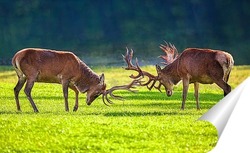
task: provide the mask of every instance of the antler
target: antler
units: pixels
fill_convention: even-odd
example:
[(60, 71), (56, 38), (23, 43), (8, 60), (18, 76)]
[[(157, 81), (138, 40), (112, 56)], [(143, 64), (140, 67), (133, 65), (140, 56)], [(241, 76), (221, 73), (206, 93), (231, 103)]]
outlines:
[(120, 96), (115, 95), (114, 96), (113, 91), (118, 90), (127, 90), (131, 92), (137, 92), (137, 90), (131, 90), (131, 88), (136, 88), (134, 87), (140, 85), (140, 80), (133, 80), (130, 84), (126, 85), (119, 86), (115, 86), (105, 91), (102, 96), (103, 103), (108, 106), (109, 105), (105, 102), (105, 98), (106, 99), (108, 103), (113, 104), (113, 103), (109, 98), (108, 100), (108, 96), (109, 94), (112, 98), (122, 100), (124, 99)]
[(132, 48), (130, 53), (127, 47), (126, 50), (127, 48), (126, 56), (122, 55), (124, 60), (127, 64), (128, 65), (126, 69), (125, 67), (125, 70), (133, 70), (138, 72), (138, 75), (134, 76), (132, 73), (130, 76), (130, 78), (135, 79), (139, 79), (137, 78), (143, 77), (145, 72), (143, 74), (143, 72), (140, 68), (138, 63), (138, 59), (136, 57), (136, 66), (135, 66), (132, 64), (133, 52)]
[[(136, 79), (140, 79), (140, 80), (144, 78), (144, 76), (147, 76), (148, 77), (148, 81), (145, 82), (147, 83), (142, 83), (142, 81), (140, 81), (140, 85), (143, 86), (148, 86), (146, 87), (150, 90), (154, 87), (160, 91), (161, 92), (160, 88), (161, 84), (160, 82), (158, 87), (155, 87), (155, 84), (157, 80), (158, 82), (158, 77), (151, 74), (145, 71), (144, 70), (143, 72), (139, 66), (137, 58), (136, 59), (136, 66), (132, 64), (133, 50), (131, 49), (130, 53), (127, 47), (126, 50), (127, 48), (126, 56), (122, 55), (124, 60), (127, 64), (127, 68), (126, 66), (125, 70), (133, 70), (138, 72), (138, 75), (134, 76), (133, 74), (129, 76), (131, 77), (129, 78)], [(152, 81), (152, 85), (151, 83)]]
[(169, 43), (168, 44), (165, 40), (164, 43), (165, 41), (166, 45), (161, 44), (160, 47), (165, 53), (167, 55), (162, 55), (158, 57), (161, 57), (165, 62), (162, 63), (166, 65), (167, 65), (173, 62), (178, 56), (178, 52), (176, 48), (173, 44)]

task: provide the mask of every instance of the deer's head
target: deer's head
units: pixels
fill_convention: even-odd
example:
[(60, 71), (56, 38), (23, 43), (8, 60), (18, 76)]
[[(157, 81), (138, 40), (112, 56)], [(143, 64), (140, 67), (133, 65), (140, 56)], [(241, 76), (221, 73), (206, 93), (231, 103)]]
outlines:
[(174, 83), (172, 77), (172, 75), (168, 74), (171, 72), (166, 71), (169, 64), (173, 63), (177, 58), (178, 56), (178, 52), (175, 46), (170, 43), (164, 42), (167, 44), (165, 45), (160, 44), (160, 48), (164, 51), (165, 55), (158, 56), (164, 60), (163, 64), (167, 65), (166, 66), (164, 72), (159, 65), (156, 65), (156, 69), (158, 74), (158, 79), (160, 82), (165, 88), (165, 89), (167, 96), (172, 96), (173, 92)]
[[(139, 67), (138, 61), (136, 58), (136, 65), (132, 64), (133, 50), (129, 51), (127, 47), (127, 51), (125, 57), (123, 54), (124, 61), (126, 62), (127, 66), (125, 69), (126, 70), (132, 70), (137, 72), (139, 74), (135, 75), (131, 74), (130, 78), (137, 80), (142, 80), (138, 83), (140, 83), (140, 86), (147, 86), (147, 87), (150, 91), (152, 88), (156, 88), (157, 89), (161, 92), (161, 86), (163, 85), (165, 89), (168, 96), (171, 96), (173, 92), (174, 82), (173, 82), (170, 74), (166, 71), (165, 72), (165, 67), (163, 71), (160, 66), (156, 65), (156, 68), (158, 75), (156, 76), (148, 72), (144, 71)], [(163, 59), (165, 59), (164, 60), (163, 64), (167, 66), (166, 67), (177, 59), (178, 55), (178, 52), (174, 45), (171, 44), (166, 42), (166, 45), (160, 45), (160, 48), (164, 51), (166, 55), (158, 56)], [(158, 85), (156, 85), (157, 83), (155, 82), (159, 82)], [(148, 79), (143, 79), (145, 77)]]
[(158, 79), (161, 85), (162, 84), (164, 86), (167, 96), (172, 96), (173, 92), (174, 82), (173, 84), (171, 76), (166, 73), (164, 73), (159, 65), (156, 65), (156, 69), (158, 74)]
[(92, 102), (99, 96), (105, 92), (106, 88), (106, 84), (104, 83), (105, 79), (104, 74), (102, 74), (99, 78), (98, 82), (97, 83), (97, 84), (90, 86), (90, 87), (87, 91), (87, 97), (86, 101), (87, 105), (91, 105)]

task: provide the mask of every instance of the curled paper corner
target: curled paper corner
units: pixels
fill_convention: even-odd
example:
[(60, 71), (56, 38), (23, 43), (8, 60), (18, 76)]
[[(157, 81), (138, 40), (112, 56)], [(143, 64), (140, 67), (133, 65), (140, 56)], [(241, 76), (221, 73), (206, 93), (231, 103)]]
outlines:
[(250, 147), (248, 147), (250, 140), (250, 119), (249, 121), (250, 113), (250, 77), (249, 77), (244, 81), (226, 96), (201, 117), (197, 120), (205, 120), (211, 122), (216, 128), (218, 132), (218, 136), (219, 138), (216, 146), (211, 152), (215, 153), (232, 152), (250, 152)]

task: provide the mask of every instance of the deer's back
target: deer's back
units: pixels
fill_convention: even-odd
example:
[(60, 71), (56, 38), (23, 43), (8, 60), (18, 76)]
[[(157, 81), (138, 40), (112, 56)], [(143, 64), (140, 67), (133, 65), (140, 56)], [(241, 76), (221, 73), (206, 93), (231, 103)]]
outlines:
[(14, 67), (22, 72), (27, 76), (32, 75), (32, 73), (38, 73), (38, 76), (42, 82), (42, 80), (48, 80), (50, 77), (53, 81), (53, 77), (57, 77), (56, 78), (60, 75), (62, 75), (70, 77), (75, 74), (75, 72), (79, 71), (80, 61), (73, 53), (67, 52), (62, 51), (62, 52), (44, 49), (28, 48), (29, 49), (24, 49), (16, 53), (16, 54), (13, 58), (12, 63)]
[(231, 65), (230, 63), (232, 59), (231, 60), (231, 55), (223, 51), (207, 49), (189, 48), (185, 50), (184, 50), (182, 54), (180, 55), (179, 60), (179, 64), (178, 69), (181, 75), (190, 75), (190, 76), (194, 82), (197, 80), (200, 82), (207, 83), (212, 83), (212, 79), (208, 76), (214, 73), (223, 73), (223, 75), (228, 68), (229, 70)]

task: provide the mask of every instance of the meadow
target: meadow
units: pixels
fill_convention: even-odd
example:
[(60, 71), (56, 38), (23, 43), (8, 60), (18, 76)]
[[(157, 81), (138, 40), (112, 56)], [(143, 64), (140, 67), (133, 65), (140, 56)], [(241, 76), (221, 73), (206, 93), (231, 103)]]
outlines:
[[(201, 110), (197, 111), (193, 94), (193, 85), (190, 85), (185, 111), (180, 110), (181, 103), (182, 85), (180, 84), (176, 86), (172, 97), (167, 97), (165, 93), (161, 93), (157, 90), (148, 91), (146, 87), (137, 87), (138, 93), (132, 93), (125, 91), (116, 91), (115, 94), (125, 97), (125, 101), (112, 100), (116, 103), (108, 107), (103, 104), (101, 97), (96, 99), (91, 106), (87, 106), (85, 100), (85, 94), (81, 94), (79, 98), (80, 105), (77, 112), (73, 112), (74, 100), (74, 93), (70, 90), (69, 99), (70, 112), (64, 112), (64, 103), (61, 85), (53, 84), (36, 83), (32, 91), (33, 98), (40, 112), (35, 114), (23, 91), (20, 92), (20, 99), (22, 112), (17, 112), (14, 97), (13, 89), (17, 81), (17, 77), (11, 66), (0, 66), (0, 148), (1, 152), (96, 152), (94, 153), (102, 152), (158, 152), (183, 152), (187, 153), (202, 152), (209, 152), (216, 144), (218, 139), (217, 132), (214, 126), (208, 122), (197, 120), (223, 97), (223, 91), (214, 84), (200, 86), (200, 94)], [(95, 67), (91, 68), (98, 74), (105, 73), (107, 88), (117, 85), (128, 84), (131, 80), (128, 76), (132, 73), (120, 67)], [(229, 82), (233, 89), (250, 75), (250, 66), (234, 66)], [(155, 66), (144, 66), (142, 69), (155, 73)]]

